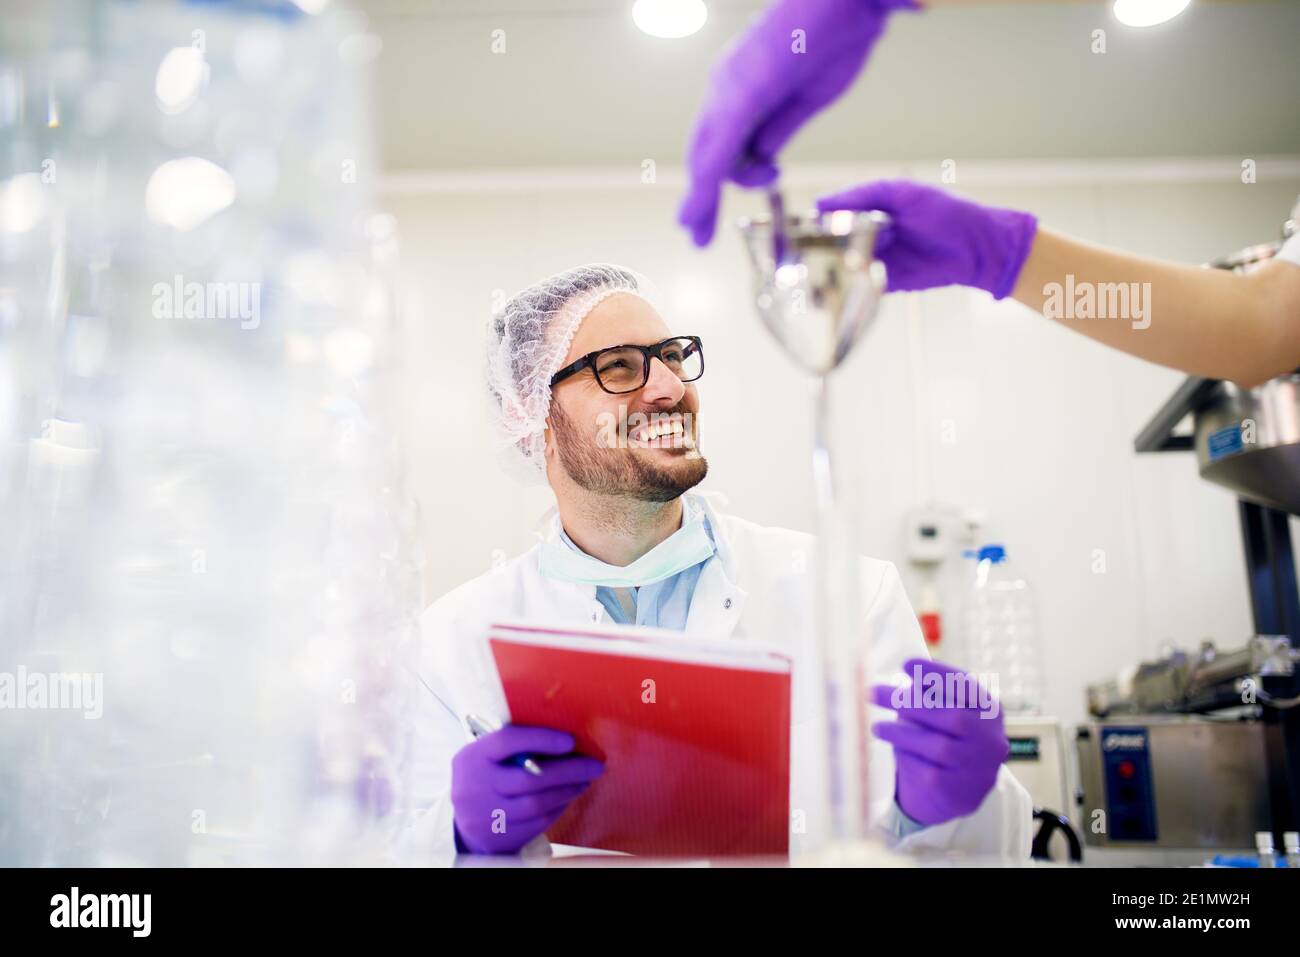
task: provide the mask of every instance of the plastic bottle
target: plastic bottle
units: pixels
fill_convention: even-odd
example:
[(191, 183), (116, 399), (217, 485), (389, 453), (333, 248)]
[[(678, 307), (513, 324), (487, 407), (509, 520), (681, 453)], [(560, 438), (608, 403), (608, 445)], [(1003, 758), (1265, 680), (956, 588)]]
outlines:
[(1291, 868), (1300, 868), (1300, 832), (1288, 831), (1283, 834), (1286, 867)]
[(990, 543), (979, 550), (972, 583), (962, 612), (965, 664), (996, 694), (1006, 714), (1039, 714), (1043, 703), (1043, 676), (1042, 651), (1032, 594), (1028, 582), (1008, 561), (1005, 547)]
[(1260, 868), (1275, 868), (1277, 864), (1272, 832), (1257, 832), (1255, 838)]

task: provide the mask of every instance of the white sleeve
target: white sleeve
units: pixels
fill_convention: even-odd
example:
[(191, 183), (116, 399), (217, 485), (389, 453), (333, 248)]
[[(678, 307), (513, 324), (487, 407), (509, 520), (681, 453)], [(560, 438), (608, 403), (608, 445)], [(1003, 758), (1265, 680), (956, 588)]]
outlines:
[(1300, 266), (1300, 233), (1296, 233), (1286, 240), (1273, 258), (1286, 261)]
[(404, 826), (394, 834), (391, 850), (396, 863), (416, 865), (450, 865), (456, 856), (452, 805), (450, 797), (451, 760), (457, 749), (465, 743), (463, 731), (433, 698), (414, 675), (410, 675), (413, 704), (411, 708), (410, 750), (404, 785), (406, 790), (397, 803), (405, 814)]
[[(889, 846), (902, 850), (959, 850), (970, 854), (1027, 862), (1031, 851), (1033, 810), (1030, 796), (1005, 766), (1001, 767), (994, 787), (974, 813), (899, 837), (898, 818), (894, 806), (895, 765), (892, 746), (873, 736), (869, 753), (870, 804), (873, 822)], [(904, 591), (898, 572), (890, 562), (885, 567), (866, 618), (872, 643), (871, 662), (872, 682), (887, 682), (902, 671), (907, 658), (930, 658), (916, 617)], [(891, 719), (890, 711), (872, 706), (872, 721)], [(869, 586), (863, 594), (873, 593)]]
[(460, 716), (474, 708), (477, 695), (469, 683), (474, 670), (466, 664), (473, 635), (463, 634), (451, 607), (456, 603), (445, 598), (429, 607), (421, 618), (420, 644), (408, 676), (411, 696), (409, 751), (405, 779), (405, 791), (399, 804), (406, 814), (406, 826), (394, 837), (393, 853), (400, 863), (450, 865), (456, 856), (451, 789), (451, 763), (456, 752), (470, 741)]

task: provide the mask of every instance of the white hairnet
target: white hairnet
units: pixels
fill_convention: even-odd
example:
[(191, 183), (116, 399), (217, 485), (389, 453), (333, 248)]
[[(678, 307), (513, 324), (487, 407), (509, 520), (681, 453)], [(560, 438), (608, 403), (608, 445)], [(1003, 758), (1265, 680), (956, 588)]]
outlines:
[(550, 379), (560, 368), (581, 322), (602, 300), (620, 292), (651, 299), (647, 280), (630, 269), (608, 264), (589, 264), (549, 277), (517, 293), (488, 324), (487, 382), (496, 421), (502, 464), (510, 474), (528, 484), (545, 482), (544, 431), (551, 398)]

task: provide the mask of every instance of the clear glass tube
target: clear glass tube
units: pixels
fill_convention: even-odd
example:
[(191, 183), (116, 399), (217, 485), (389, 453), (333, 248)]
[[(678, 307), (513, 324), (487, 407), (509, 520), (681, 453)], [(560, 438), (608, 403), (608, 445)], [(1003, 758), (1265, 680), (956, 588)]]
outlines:
[(813, 471), (817, 510), (814, 625), (817, 633), (822, 685), (825, 696), (825, 742), (830, 825), (829, 838), (846, 843), (869, 837), (869, 733), (866, 694), (870, 679), (868, 672), (870, 636), (865, 633), (861, 588), (860, 553), (856, 540), (857, 518), (833, 452), (832, 384), (830, 374), (814, 379)]

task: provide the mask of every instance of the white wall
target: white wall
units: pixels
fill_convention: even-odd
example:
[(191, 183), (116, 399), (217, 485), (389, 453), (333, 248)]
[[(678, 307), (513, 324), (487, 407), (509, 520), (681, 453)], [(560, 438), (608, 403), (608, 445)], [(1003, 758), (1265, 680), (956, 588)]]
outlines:
[[(1239, 645), (1252, 630), (1234, 498), (1199, 478), (1191, 455), (1136, 456), (1131, 447), (1138, 430), (1181, 381), (1180, 375), (1110, 351), (1052, 325), (1018, 304), (955, 288), (918, 295), (924, 375), (914, 391), (903, 297), (890, 297), (875, 330), (845, 368), (842, 391), (853, 405), (867, 474), (861, 486), (864, 552), (897, 562), (911, 586), (916, 580), (903, 552), (903, 513), (918, 502), (922, 448), (927, 452), (930, 494), (939, 503), (987, 511), (986, 540), (1002, 541), (1036, 588), (1049, 668), (1048, 708), (1068, 721), (1083, 716), (1082, 686), (1171, 643), (1192, 647), (1204, 637)], [(738, 238), (727, 224), (709, 251), (695, 251), (672, 221), (681, 177), (669, 171), (652, 186), (597, 170), (391, 180), (385, 206), (399, 218), (403, 241), (405, 434), (412, 487), (421, 507), (430, 599), (529, 546), (535, 522), (551, 503), (548, 491), (515, 486), (494, 465), (481, 381), (482, 331), (494, 300), (550, 273), (587, 261), (612, 261), (641, 270), (659, 285), (669, 326), (705, 338), (708, 365), (701, 384), (703, 449), (711, 465), (706, 487), (726, 493), (732, 511), (762, 523), (812, 529), (805, 383), (762, 330), (749, 304), (749, 271)], [(977, 200), (1032, 210), (1053, 227), (1135, 252), (1196, 262), (1274, 237), (1300, 187), (1296, 160), (1260, 164), (1260, 182), (1244, 186), (1237, 177), (1237, 160), (997, 166), (961, 179), (960, 190)], [(790, 205), (854, 181), (842, 170), (805, 170), (786, 173)], [(755, 209), (755, 196), (730, 192), (723, 222)], [(1095, 549), (1104, 549), (1106, 573), (1093, 573)], [(962, 569), (954, 557), (942, 580), (951, 584)], [(948, 594), (949, 627), (956, 625), (956, 596)], [(943, 441), (945, 419), (957, 441)]]

